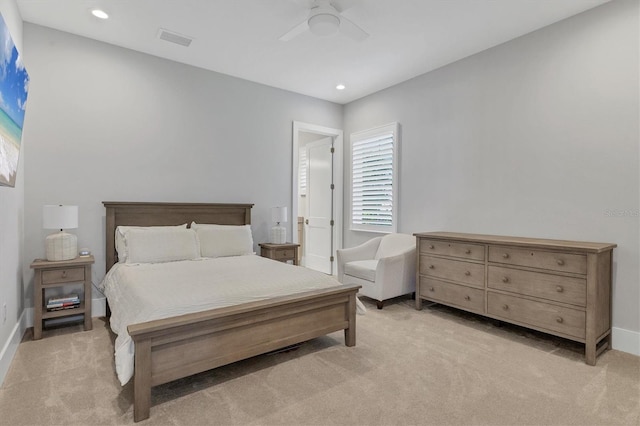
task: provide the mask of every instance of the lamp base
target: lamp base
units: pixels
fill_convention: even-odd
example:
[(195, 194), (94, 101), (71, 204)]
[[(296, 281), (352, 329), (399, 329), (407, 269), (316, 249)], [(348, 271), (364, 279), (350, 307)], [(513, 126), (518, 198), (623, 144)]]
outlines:
[(274, 244), (284, 244), (286, 241), (286, 228), (282, 226), (275, 226), (271, 228), (270, 237), (270, 242)]
[(55, 261), (70, 260), (75, 258), (78, 256), (77, 241), (76, 235), (67, 233), (63, 231), (48, 235), (45, 240), (46, 252), (46, 257), (48, 261)]

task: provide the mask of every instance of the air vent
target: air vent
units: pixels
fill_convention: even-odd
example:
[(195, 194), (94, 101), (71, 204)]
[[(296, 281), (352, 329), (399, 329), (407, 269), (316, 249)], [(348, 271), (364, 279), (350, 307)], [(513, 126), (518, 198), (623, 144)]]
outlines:
[(191, 43), (193, 39), (187, 36), (181, 35), (177, 33), (169, 31), (165, 29), (160, 28), (158, 34), (158, 38), (173, 43), (188, 47)]

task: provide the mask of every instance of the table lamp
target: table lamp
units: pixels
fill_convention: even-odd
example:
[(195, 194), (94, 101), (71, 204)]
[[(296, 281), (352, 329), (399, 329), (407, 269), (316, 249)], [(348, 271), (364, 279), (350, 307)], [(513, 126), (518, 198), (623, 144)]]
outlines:
[(60, 232), (51, 234), (46, 237), (46, 257), (48, 261), (57, 261), (74, 259), (78, 256), (77, 241), (76, 235), (64, 232), (64, 229), (74, 229), (78, 227), (78, 207), (65, 205), (45, 205), (43, 208), (43, 229), (59, 229)]
[(270, 239), (272, 243), (278, 244), (282, 244), (286, 242), (286, 228), (279, 224), (287, 222), (287, 206), (283, 207), (272, 207), (271, 212), (272, 222), (276, 222), (276, 225), (271, 228)]

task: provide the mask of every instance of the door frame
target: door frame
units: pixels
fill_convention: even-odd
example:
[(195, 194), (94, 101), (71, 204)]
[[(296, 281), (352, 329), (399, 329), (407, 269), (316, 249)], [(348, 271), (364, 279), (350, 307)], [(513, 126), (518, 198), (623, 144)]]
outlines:
[(333, 215), (334, 219), (333, 234), (333, 239), (334, 243), (332, 256), (334, 256), (334, 262), (332, 262), (332, 275), (337, 275), (337, 265), (336, 250), (342, 249), (343, 224), (343, 130), (302, 122), (294, 121), (293, 128), (292, 189), (292, 242), (298, 243), (297, 224), (298, 213), (299, 181), (299, 133), (302, 132), (319, 134), (325, 136), (333, 137), (334, 141), (333, 172), (334, 192)]

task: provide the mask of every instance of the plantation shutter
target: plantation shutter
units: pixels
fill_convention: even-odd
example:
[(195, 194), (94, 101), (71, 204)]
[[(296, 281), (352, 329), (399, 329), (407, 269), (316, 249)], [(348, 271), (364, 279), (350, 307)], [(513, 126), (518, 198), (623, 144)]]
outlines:
[(305, 147), (299, 151), (299, 196), (306, 196), (307, 180), (307, 151)]
[(394, 147), (395, 131), (385, 131), (372, 136), (361, 139), (352, 140), (352, 229), (375, 230), (383, 232), (394, 232), (394, 174), (395, 152)]

